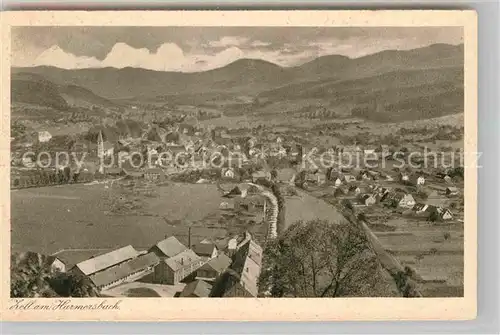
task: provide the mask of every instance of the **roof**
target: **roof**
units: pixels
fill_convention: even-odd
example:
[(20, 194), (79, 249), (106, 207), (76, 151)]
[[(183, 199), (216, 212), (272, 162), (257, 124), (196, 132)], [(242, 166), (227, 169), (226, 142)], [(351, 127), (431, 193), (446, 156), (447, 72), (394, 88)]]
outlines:
[(211, 256), (213, 252), (216, 247), (214, 244), (210, 243), (199, 243), (192, 246), (192, 249), (197, 255), (202, 256)]
[(128, 261), (112, 267), (105, 270), (97, 273), (89, 277), (92, 282), (98, 287), (105, 286), (139, 271), (155, 265), (159, 263), (159, 258), (153, 253), (147, 253), (149, 254), (141, 255)]
[(183, 291), (181, 292), (180, 297), (188, 297), (192, 295), (196, 296), (197, 297), (208, 297), (212, 288), (212, 286), (206, 282), (202, 280), (197, 280), (192, 282), (185, 286)]
[(159, 168), (149, 168), (144, 171), (145, 174), (163, 174), (163, 170)]
[(210, 296), (219, 297), (223, 297), (236, 283), (240, 283), (241, 286), (245, 288), (249, 294), (255, 297), (258, 295), (258, 279), (260, 275), (262, 258), (262, 248), (252, 240), (250, 240), (239, 248), (234, 256), (234, 260), (230, 267), (219, 279), (215, 284)]
[(171, 236), (159, 242), (155, 245), (165, 256), (170, 257), (172, 257), (186, 250), (188, 248), (182, 244), (175, 236)]
[(135, 257), (140, 253), (130, 245), (129, 245), (113, 251), (87, 260), (76, 264), (76, 267), (80, 269), (85, 275), (90, 275), (103, 270), (110, 267), (118, 264)]
[(190, 264), (192, 264), (201, 260), (199, 256), (194, 253), (191, 249), (187, 249), (174, 256), (164, 260), (164, 261), (167, 265), (169, 267), (174, 271), (176, 271)]
[(452, 191), (457, 191), (458, 193), (458, 188), (456, 187), (447, 187), (447, 190), (451, 191), (454, 192)]
[(269, 172), (261, 171), (257, 171), (252, 173), (252, 177), (257, 178), (265, 178), (271, 175), (270, 174)]
[(218, 256), (210, 260), (201, 267), (200, 266), (200, 270), (214, 270), (219, 273), (223, 272), (226, 269), (231, 265), (232, 260), (228, 256), (221, 252)]
[(113, 144), (109, 142), (104, 142), (103, 145), (104, 150), (108, 150), (114, 148)]
[(119, 174), (123, 172), (123, 169), (122, 168), (114, 167), (110, 167), (105, 169), (105, 173), (112, 174)]

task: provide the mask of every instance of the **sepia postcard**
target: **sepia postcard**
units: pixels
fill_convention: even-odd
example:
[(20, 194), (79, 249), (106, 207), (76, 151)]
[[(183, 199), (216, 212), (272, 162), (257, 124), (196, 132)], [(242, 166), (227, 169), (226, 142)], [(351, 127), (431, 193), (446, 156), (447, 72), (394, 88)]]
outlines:
[(169, 321), (260, 321), (437, 320), (472, 319), (476, 317), (477, 261), (477, 123), (477, 20), (475, 11), (448, 10), (298, 11), (34, 11), (2, 13), (2, 129), (1, 144), (2, 272), (1, 319), (14, 321), (79, 320)]

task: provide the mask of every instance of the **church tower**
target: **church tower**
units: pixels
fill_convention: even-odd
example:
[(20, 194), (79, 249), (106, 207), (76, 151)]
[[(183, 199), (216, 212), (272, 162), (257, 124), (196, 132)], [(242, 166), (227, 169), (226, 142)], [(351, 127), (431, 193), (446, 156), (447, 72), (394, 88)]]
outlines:
[(100, 160), (99, 165), (99, 171), (100, 173), (104, 173), (103, 161), (104, 157), (104, 145), (103, 140), (102, 131), (100, 131), (98, 136), (97, 145), (97, 152), (99, 160)]

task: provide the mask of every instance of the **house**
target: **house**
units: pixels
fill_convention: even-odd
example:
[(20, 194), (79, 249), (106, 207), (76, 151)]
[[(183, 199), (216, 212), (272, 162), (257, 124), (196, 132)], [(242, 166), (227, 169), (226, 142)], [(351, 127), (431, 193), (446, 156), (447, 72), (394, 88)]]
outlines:
[(223, 168), (221, 171), (221, 176), (224, 178), (228, 178), (232, 179), (235, 178), (235, 173), (233, 168)]
[(76, 264), (71, 270), (71, 272), (77, 273), (85, 276), (89, 276), (122, 263), (131, 259), (136, 258), (140, 253), (130, 245), (123, 247), (118, 249), (89, 259)]
[(278, 181), (284, 183), (288, 183), (292, 185), (294, 184), (296, 176), (296, 170), (292, 168), (285, 168), (277, 170), (277, 177)]
[(408, 174), (404, 172), (401, 172), (399, 175), (399, 180), (402, 182), (409, 182), (410, 180), (410, 178)]
[(415, 211), (417, 215), (426, 216), (424, 217), (429, 217), (434, 213), (436, 214), (439, 219), (440, 220), (444, 220), (444, 221), (453, 219), (453, 215), (449, 209), (441, 207), (442, 206), (437, 206), (425, 204), (417, 204), (413, 207), (413, 211)]
[(204, 280), (212, 284), (219, 276), (222, 273), (231, 265), (232, 260), (227, 256), (223, 253), (219, 253), (216, 257), (211, 259), (206, 263), (201, 266), (196, 272), (196, 278)]
[(443, 179), (444, 179), (445, 182), (449, 184), (453, 184), (452, 178), (448, 175), (445, 175)]
[(453, 219), (453, 215), (450, 210), (446, 208), (438, 207), (438, 213), (441, 219), (444, 220), (449, 220)]
[(113, 156), (114, 151), (114, 147), (112, 143), (108, 142), (104, 142), (101, 147), (101, 152), (102, 156), (98, 156), (104, 158)]
[(263, 179), (269, 181), (271, 180), (271, 176), (270, 172), (261, 171), (257, 171), (253, 173), (252, 174), (252, 179), (253, 183), (256, 183), (258, 180)]
[(256, 242), (250, 239), (237, 250), (233, 257), (233, 262), (226, 272), (221, 274), (214, 284), (210, 296), (213, 297), (258, 297), (258, 281), (261, 271), (263, 250)]
[(39, 132), (38, 133), (38, 140), (40, 143), (44, 143), (50, 141), (52, 137), (52, 135), (47, 131), (41, 131)]
[(342, 180), (340, 178), (336, 178), (334, 181), (334, 185), (337, 187), (340, 187), (338, 186), (342, 185)]
[(345, 174), (343, 177), (344, 181), (347, 183), (355, 182), (356, 181), (356, 177), (350, 174)]
[(360, 203), (366, 206), (370, 206), (375, 204), (377, 200), (376, 199), (373, 195), (369, 194), (362, 194), (364, 195), (360, 195), (358, 199), (359, 199)]
[(101, 271), (89, 276), (89, 278), (96, 287), (100, 290), (105, 290), (127, 282), (132, 282), (152, 273), (154, 268), (159, 262), (159, 258), (153, 253), (149, 253), (140, 255), (134, 258)]
[(235, 199), (234, 204), (234, 208), (237, 210), (242, 211), (246, 211), (251, 213), (255, 213), (262, 212), (265, 205), (265, 201), (267, 201), (262, 196), (254, 195), (253, 196), (239, 197)]
[(238, 237), (236, 236), (228, 240), (226, 251), (231, 258), (236, 252), (238, 247)]
[(425, 180), (424, 176), (421, 175), (419, 176), (414, 180), (414, 184), (418, 186), (421, 186), (425, 184)]
[(125, 174), (125, 173), (122, 168), (116, 168), (110, 167), (105, 169), (104, 171), (106, 175), (113, 176), (121, 176)]
[(66, 264), (59, 258), (55, 256), (48, 256), (46, 261), (46, 265), (50, 267), (51, 271), (52, 272), (57, 273), (61, 273), (66, 272)]
[(414, 207), (416, 203), (412, 195), (410, 194), (406, 194), (399, 192), (395, 193), (389, 194), (386, 195), (388, 196), (384, 197), (384, 201), (389, 201), (393, 202), (396, 206), (406, 208), (412, 208)]
[(453, 196), (458, 195), (459, 191), (457, 187), (447, 187), (445, 192), (447, 196)]
[(355, 193), (353, 194), (358, 195), (362, 193), (362, 189), (358, 186), (354, 185), (351, 185), (348, 190), (350, 192)]
[(169, 258), (175, 256), (180, 253), (188, 249), (188, 248), (181, 243), (175, 236), (171, 236), (161, 241), (160, 241), (152, 247), (150, 248), (148, 252), (152, 252), (156, 254), (160, 259)]
[(189, 297), (201, 298), (202, 297), (204, 298), (209, 297), (212, 287), (210, 284), (202, 280), (196, 280), (186, 285), (180, 295), (180, 297), (188, 298)]
[(204, 260), (208, 260), (217, 257), (218, 254), (218, 250), (215, 244), (211, 243), (198, 243), (194, 245), (193, 244), (192, 249), (193, 251)]
[(153, 278), (153, 282), (163, 284), (173, 285), (177, 284), (196, 271), (200, 267), (203, 265), (204, 261), (190, 249), (187, 249), (169, 258), (165, 258), (161, 260), (154, 270)]
[(135, 169), (127, 169), (123, 168), (123, 171), (127, 178), (132, 179), (139, 179), (144, 177), (144, 172), (140, 170), (133, 168)]
[(162, 169), (160, 168), (149, 168), (144, 171), (144, 178), (150, 181), (160, 181), (165, 179), (165, 175)]
[(382, 158), (385, 158), (391, 155), (390, 151), (391, 151), (388, 145), (386, 145), (382, 144), (381, 146), (380, 144), (379, 151), (381, 152), (382, 156)]
[(182, 145), (167, 145), (165, 148), (165, 152), (167, 152), (171, 154), (173, 159), (174, 159), (177, 157), (182, 157), (181, 155), (185, 154), (186, 152), (185, 147)]

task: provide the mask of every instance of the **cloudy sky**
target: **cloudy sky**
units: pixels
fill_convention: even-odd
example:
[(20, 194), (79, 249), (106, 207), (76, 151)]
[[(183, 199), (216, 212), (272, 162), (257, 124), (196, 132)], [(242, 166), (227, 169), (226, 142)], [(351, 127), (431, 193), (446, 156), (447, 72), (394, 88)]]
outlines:
[(258, 58), (284, 66), (299, 65), (319, 56), (334, 54), (344, 55), (353, 58), (389, 49), (411, 49), (437, 43), (462, 44), (462, 28), (455, 27), (405, 28), (329, 28), (231, 27), (12, 27), (12, 66), (29, 66), (49, 65), (67, 69), (82, 68), (116, 67), (134, 67), (164, 71), (177, 71), (190, 72), (207, 70), (223, 66), (241, 58)]

